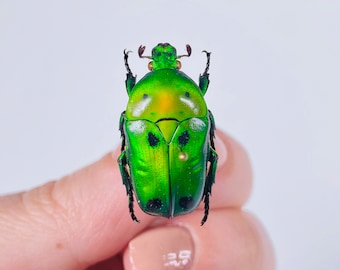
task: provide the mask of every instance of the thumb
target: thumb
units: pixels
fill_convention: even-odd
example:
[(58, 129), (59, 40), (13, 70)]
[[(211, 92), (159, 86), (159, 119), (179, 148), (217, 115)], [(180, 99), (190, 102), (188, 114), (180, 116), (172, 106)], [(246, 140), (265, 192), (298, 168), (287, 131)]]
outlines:
[[(1, 248), (0, 257), (0, 264), (7, 269), (81, 269), (119, 253), (127, 244), (132, 237), (149, 225), (153, 218), (147, 215), (143, 216), (143, 222), (138, 225), (132, 222), (128, 212), (126, 191), (123, 186), (117, 165), (116, 158), (111, 154), (107, 154), (101, 160), (57, 181), (50, 182), (44, 185), (23, 193), (5, 196), (0, 198), (0, 244)], [(136, 209), (136, 214), (141, 215), (140, 210)]]

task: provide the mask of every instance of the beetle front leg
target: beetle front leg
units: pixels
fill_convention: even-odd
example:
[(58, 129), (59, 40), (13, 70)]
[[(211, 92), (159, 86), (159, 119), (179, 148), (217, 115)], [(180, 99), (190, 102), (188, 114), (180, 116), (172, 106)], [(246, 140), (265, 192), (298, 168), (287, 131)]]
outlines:
[(118, 164), (120, 169), (121, 177), (122, 175), (123, 184), (125, 185), (127, 194), (129, 199), (129, 210), (132, 220), (139, 223), (139, 221), (135, 215), (134, 212), (134, 208), (133, 187), (131, 181), (130, 176), (127, 170), (126, 165), (127, 167), (126, 153), (124, 150), (120, 155), (118, 159)]
[(209, 78), (209, 74), (208, 72), (210, 65), (210, 58), (211, 52), (203, 51), (204, 52), (205, 52), (207, 56), (207, 60), (206, 67), (203, 73), (204, 74), (200, 74), (199, 81), (199, 87), (203, 95), (205, 94), (208, 88), (209, 82), (210, 82)]
[(127, 77), (125, 81), (126, 89), (128, 93), (129, 96), (131, 92), (136, 82), (136, 76), (133, 76), (133, 74), (129, 66), (128, 61), (128, 55), (129, 51), (124, 50), (124, 61), (127, 72)]

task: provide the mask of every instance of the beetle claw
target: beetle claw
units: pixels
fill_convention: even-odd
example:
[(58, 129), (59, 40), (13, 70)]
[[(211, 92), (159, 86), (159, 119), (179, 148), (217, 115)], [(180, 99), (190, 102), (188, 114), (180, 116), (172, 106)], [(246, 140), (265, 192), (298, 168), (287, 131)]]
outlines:
[(186, 51), (187, 49), (188, 56), (190, 56), (192, 52), (191, 46), (188, 44), (186, 46)]
[(140, 58), (143, 58), (144, 57), (143, 54), (145, 50), (145, 46), (141, 45), (140, 46), (138, 50), (138, 54)]
[(204, 210), (204, 215), (201, 221), (201, 225), (202, 227), (207, 220), (209, 213), (209, 198), (210, 194), (209, 193), (205, 195), (204, 202), (205, 205)]
[(139, 223), (140, 223), (140, 219), (139, 221), (136, 216), (133, 214), (131, 214), (131, 217), (134, 222)]

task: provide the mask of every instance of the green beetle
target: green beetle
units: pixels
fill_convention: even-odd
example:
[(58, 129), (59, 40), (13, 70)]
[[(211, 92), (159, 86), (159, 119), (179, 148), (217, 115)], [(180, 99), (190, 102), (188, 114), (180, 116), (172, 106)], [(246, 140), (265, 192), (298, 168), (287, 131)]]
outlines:
[(204, 202), (205, 208), (201, 226), (207, 219), (209, 211), (209, 198), (215, 178), (218, 157), (214, 145), (214, 135), (215, 125), (212, 113), (208, 110), (203, 96), (206, 92), (209, 84), (209, 77), (210, 53), (206, 51), (207, 59), (206, 67), (199, 79), (199, 86), (183, 72), (179, 71), (181, 64), (179, 58), (191, 55), (191, 47), (186, 44), (187, 54), (183, 55), (177, 55), (176, 49), (168, 43), (161, 43), (152, 49), (152, 56), (143, 56), (145, 46), (140, 46), (138, 52), (140, 58), (147, 58), (151, 60), (148, 66), (150, 71), (141, 80), (136, 83), (136, 76), (133, 76), (128, 63), (128, 52), (124, 51), (124, 60), (127, 71), (127, 77), (125, 82), (129, 99), (126, 110), (121, 115), (119, 128), (122, 140), (121, 153), (118, 159), (121, 174), (129, 199), (129, 209), (132, 220), (139, 222), (134, 213), (133, 198), (134, 192), (141, 209), (148, 214), (170, 218), (191, 212), (197, 208), (202, 199)]

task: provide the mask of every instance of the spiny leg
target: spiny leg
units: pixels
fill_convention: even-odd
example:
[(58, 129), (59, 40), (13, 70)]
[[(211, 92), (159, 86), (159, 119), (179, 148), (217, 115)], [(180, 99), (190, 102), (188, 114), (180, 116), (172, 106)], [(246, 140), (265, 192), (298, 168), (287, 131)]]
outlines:
[(211, 52), (208, 52), (205, 50), (202, 52), (206, 53), (207, 57), (207, 61), (205, 70), (204, 71), (203, 75), (208, 75), (208, 71), (210, 66), (210, 58)]
[(210, 139), (209, 156), (208, 160), (210, 163), (209, 169), (207, 174), (205, 186), (203, 195), (204, 207), (204, 216), (201, 222), (202, 226), (206, 221), (208, 217), (209, 211), (209, 206), (210, 202), (209, 198), (211, 195), (212, 185), (214, 184), (217, 167), (218, 156), (215, 149), (214, 141), (215, 133), (214, 135), (215, 128), (215, 124), (213, 115), (210, 110), (209, 112), (210, 126)]
[(215, 150), (216, 150), (215, 147), (214, 141), (215, 135), (215, 131), (216, 129), (214, 117), (211, 111), (209, 110), (208, 109), (208, 114), (210, 122), (210, 132), (209, 130), (210, 136), (210, 146)]
[(128, 63), (128, 55), (130, 51), (128, 51), (124, 50), (124, 61), (127, 72), (126, 76), (127, 76), (125, 81), (126, 89), (129, 95), (136, 82), (136, 76), (133, 76), (133, 75)]
[(123, 182), (124, 186), (125, 184), (127, 194), (129, 199), (129, 209), (130, 215), (133, 221), (139, 222), (134, 213), (134, 206), (133, 201), (134, 203), (133, 191), (133, 187), (132, 185), (130, 176), (127, 169), (127, 163), (125, 145), (125, 134), (123, 129), (125, 116), (125, 110), (121, 115), (119, 129), (121, 133), (122, 141), (121, 153), (118, 159), (118, 163)]
[(139, 221), (135, 215), (134, 212), (134, 205), (133, 190), (133, 186), (132, 186), (130, 177), (126, 168), (127, 165), (125, 152), (126, 151), (122, 152), (118, 159), (118, 162), (121, 174), (123, 181), (124, 186), (125, 184), (127, 194), (129, 199), (129, 206), (128, 204), (130, 215), (133, 221), (138, 222), (140, 222)]
[(205, 223), (208, 217), (209, 213), (209, 202), (210, 204), (209, 198), (211, 195), (212, 185), (213, 185), (215, 181), (215, 177), (216, 173), (218, 156), (215, 150), (211, 148), (210, 149), (210, 154), (209, 159), (210, 165), (206, 180), (205, 185), (203, 196), (204, 206), (204, 215), (201, 221), (201, 226)]
[(206, 67), (203, 73), (204, 74), (200, 74), (199, 81), (199, 87), (203, 95), (205, 94), (208, 88), (209, 82), (210, 82), (209, 78), (209, 74), (208, 72), (210, 65), (210, 58), (211, 52), (203, 51), (207, 56), (207, 60)]
[(119, 129), (121, 136), (122, 141), (121, 148), (121, 152), (123, 152), (125, 148), (125, 135), (124, 128), (125, 116), (125, 112), (124, 110), (121, 114), (119, 124)]

